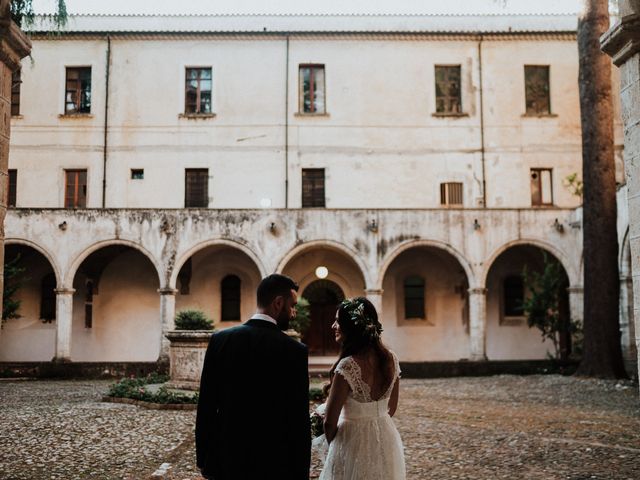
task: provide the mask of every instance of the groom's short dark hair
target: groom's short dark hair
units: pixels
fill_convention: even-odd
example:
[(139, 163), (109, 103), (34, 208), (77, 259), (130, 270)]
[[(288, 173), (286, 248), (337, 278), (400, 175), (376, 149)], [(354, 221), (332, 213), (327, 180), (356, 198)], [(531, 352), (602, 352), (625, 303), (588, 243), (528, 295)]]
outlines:
[(268, 307), (274, 299), (278, 296), (290, 297), (290, 290), (298, 291), (299, 285), (290, 278), (291, 277), (279, 274), (272, 274), (262, 279), (257, 290), (257, 302), (259, 307)]

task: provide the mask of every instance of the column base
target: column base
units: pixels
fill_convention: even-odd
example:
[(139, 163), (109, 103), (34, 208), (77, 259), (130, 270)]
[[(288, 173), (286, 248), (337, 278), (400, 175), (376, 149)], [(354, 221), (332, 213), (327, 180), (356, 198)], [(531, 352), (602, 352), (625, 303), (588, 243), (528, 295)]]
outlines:
[(488, 361), (488, 357), (484, 354), (480, 354), (476, 355), (475, 354), (470, 356), (470, 361), (475, 362), (479, 362)]
[(68, 357), (56, 357), (52, 358), (51, 362), (57, 364), (66, 364), (73, 363), (71, 359)]

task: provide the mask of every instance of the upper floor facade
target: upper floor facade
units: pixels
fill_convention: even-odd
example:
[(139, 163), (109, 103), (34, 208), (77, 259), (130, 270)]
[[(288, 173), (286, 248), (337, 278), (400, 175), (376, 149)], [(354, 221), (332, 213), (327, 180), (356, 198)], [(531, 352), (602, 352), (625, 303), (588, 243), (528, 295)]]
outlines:
[[(412, 16), (234, 16), (158, 17), (72, 16), (67, 30), (58, 36), (34, 31), (32, 59), (26, 59), (14, 83), (9, 204), (25, 208), (308, 208), (575, 208), (581, 202), (567, 178), (581, 178), (581, 148), (576, 20), (573, 16), (504, 16), (482, 17)], [(616, 137), (621, 157), (621, 127), (616, 124)]]

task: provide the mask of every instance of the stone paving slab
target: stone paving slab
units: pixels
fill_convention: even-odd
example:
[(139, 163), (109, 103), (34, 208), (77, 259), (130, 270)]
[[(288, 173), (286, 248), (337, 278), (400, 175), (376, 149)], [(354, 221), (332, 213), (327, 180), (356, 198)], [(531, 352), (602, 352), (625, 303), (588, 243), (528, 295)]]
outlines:
[[(640, 403), (637, 387), (629, 383), (551, 376), (505, 376), (402, 381), (400, 408), (396, 420), (405, 445), (408, 480), (449, 479), (598, 479), (605, 480), (640, 479)], [(193, 430), (195, 415), (194, 411), (153, 411), (127, 405), (101, 403), (100, 398), (111, 382), (99, 381), (39, 381), (35, 382), (0, 382), (0, 480), (75, 479), (141, 479), (200, 480), (194, 464)], [(319, 475), (320, 461), (314, 457), (312, 479)]]

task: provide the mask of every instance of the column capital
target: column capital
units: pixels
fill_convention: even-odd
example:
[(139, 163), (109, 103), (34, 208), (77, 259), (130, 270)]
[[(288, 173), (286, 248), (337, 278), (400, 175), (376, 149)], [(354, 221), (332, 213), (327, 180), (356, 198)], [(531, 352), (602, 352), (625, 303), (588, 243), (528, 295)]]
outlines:
[(77, 291), (73, 288), (66, 288), (62, 287), (64, 288), (58, 288), (54, 289), (54, 291), (56, 294), (57, 295), (72, 295)]
[(170, 295), (175, 296), (178, 292), (178, 290), (173, 288), (167, 287), (163, 287), (165, 288), (160, 288), (156, 291), (161, 295)]
[(487, 294), (488, 290), (487, 288), (481, 287), (474, 287), (468, 289), (468, 293), (471, 295), (481, 295), (485, 296)]
[(629, 11), (627, 15), (623, 15), (621, 19), (601, 37), (600, 41), (602, 50), (607, 54), (612, 57), (613, 63), (618, 67), (625, 63), (628, 59), (640, 51), (640, 42), (639, 38), (640, 30), (640, 12), (633, 12)]
[(572, 285), (574, 286), (570, 286), (567, 288), (567, 292), (572, 293), (576, 293), (580, 294), (584, 293), (584, 289), (582, 285)]
[(367, 296), (372, 295), (382, 295), (384, 291), (383, 289), (366, 289), (365, 291), (365, 295)]

